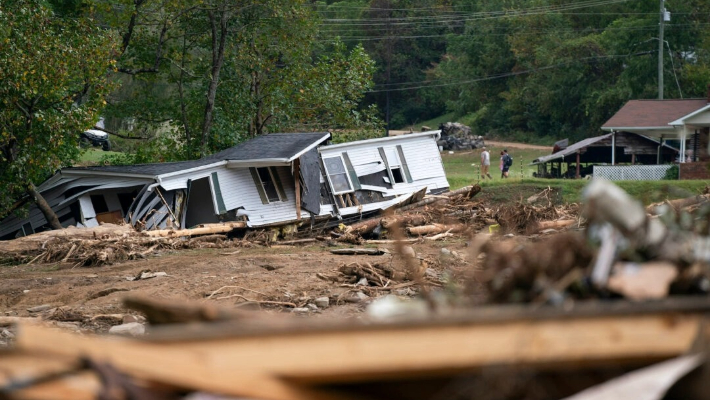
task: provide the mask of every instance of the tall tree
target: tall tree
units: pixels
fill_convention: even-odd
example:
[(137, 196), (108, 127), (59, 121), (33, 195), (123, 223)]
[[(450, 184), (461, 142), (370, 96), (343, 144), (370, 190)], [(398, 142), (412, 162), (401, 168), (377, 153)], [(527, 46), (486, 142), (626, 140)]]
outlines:
[(304, 0), (279, 0), (234, 1), (226, 0), (183, 1), (121, 0), (122, 4), (114, 2), (96, 3), (106, 22), (122, 31), (123, 51), (118, 63), (119, 79), (126, 82), (123, 91), (115, 94), (107, 111), (112, 116), (137, 118), (139, 124), (153, 124), (171, 130), (157, 148), (168, 159), (194, 158), (231, 146), (244, 139), (276, 130), (285, 131), (316, 128), (305, 119), (316, 114), (320, 117), (327, 115), (325, 111), (313, 114), (315, 109), (330, 110), (345, 106), (349, 109), (338, 114), (341, 118), (320, 119), (318, 126), (325, 129), (344, 128), (362, 129), (357, 123), (366, 120), (372, 127), (377, 122), (357, 112), (357, 102), (342, 100), (360, 98), (371, 80), (373, 67), (369, 57), (360, 49), (354, 49), (349, 53), (336, 49), (324, 55), (331, 62), (344, 55), (348, 61), (329, 71), (319, 59), (313, 57), (317, 30), (316, 15)]
[(56, 216), (34, 186), (58, 168), (72, 162), (79, 154), (79, 133), (93, 125), (105, 103), (104, 97), (112, 89), (107, 79), (107, 71), (113, 67), (117, 40), (112, 35), (96, 26), (92, 20), (81, 18), (63, 19), (56, 16), (40, 0), (4, 0), (0, 5), (0, 188), (0, 210), (10, 210), (12, 203), (25, 194), (34, 200), (53, 228), (62, 228)]

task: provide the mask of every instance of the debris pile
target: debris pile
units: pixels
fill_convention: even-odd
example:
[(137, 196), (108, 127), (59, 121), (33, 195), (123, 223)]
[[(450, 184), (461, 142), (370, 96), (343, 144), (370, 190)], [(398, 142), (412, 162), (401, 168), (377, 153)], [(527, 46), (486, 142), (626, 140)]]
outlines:
[(211, 248), (233, 247), (238, 244), (229, 239), (225, 234), (206, 234), (194, 237), (187, 237), (195, 232), (160, 235), (163, 231), (153, 231), (151, 235), (135, 231), (128, 225), (103, 224), (94, 228), (69, 228), (62, 230), (44, 232), (11, 241), (0, 241), (0, 250), (3, 259), (31, 264), (36, 263), (71, 263), (74, 267), (81, 266), (88, 267), (105, 265), (127, 260), (145, 258), (156, 251), (164, 249)]
[[(685, 206), (681, 209), (664, 204), (646, 209), (609, 181), (595, 180), (586, 187), (583, 215), (588, 225), (584, 231), (564, 233), (532, 241), (497, 241), (481, 237), (474, 248), (475, 256), (481, 258), (481, 269), (468, 276), (468, 291), (479, 293), (482, 289), (487, 293), (483, 301), (495, 303), (522, 302), (545, 303), (560, 305), (573, 300), (623, 298), (639, 301), (664, 298), (670, 295), (707, 295), (710, 290), (710, 237), (697, 234), (697, 225), (703, 226), (710, 212), (705, 195), (675, 202)], [(577, 221), (549, 205), (541, 209), (519, 203), (499, 210), (497, 220), (518, 231), (531, 231), (530, 227), (551, 226), (538, 219), (558, 218), (556, 224), (573, 224)]]
[(441, 131), (441, 139), (436, 143), (445, 150), (463, 150), (480, 148), (484, 146), (484, 141), (482, 136), (471, 135), (471, 128), (458, 122), (448, 122), (440, 124), (439, 128)]

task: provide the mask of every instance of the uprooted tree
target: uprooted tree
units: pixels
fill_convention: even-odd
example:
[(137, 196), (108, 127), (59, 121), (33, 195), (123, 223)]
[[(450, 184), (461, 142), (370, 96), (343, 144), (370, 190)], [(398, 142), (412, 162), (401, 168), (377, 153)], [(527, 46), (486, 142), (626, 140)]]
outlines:
[(56, 16), (38, 0), (4, 0), (0, 5), (0, 189), (0, 219), (13, 209), (18, 199), (25, 197), (34, 200), (52, 228), (61, 228), (58, 218), (40, 194), (35, 185), (48, 177), (52, 172), (76, 159), (79, 154), (79, 133), (93, 125), (98, 118), (98, 113), (105, 103), (104, 98), (111, 88), (106, 74), (112, 66), (116, 42), (113, 36), (97, 27), (91, 20), (83, 18), (62, 19)]

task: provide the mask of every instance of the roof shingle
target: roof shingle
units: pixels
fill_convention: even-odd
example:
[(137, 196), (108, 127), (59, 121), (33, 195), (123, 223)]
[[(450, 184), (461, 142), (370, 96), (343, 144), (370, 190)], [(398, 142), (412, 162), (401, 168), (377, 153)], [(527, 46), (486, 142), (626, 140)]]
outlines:
[(617, 128), (644, 128), (667, 127), (669, 123), (700, 109), (708, 105), (707, 99), (682, 99), (677, 100), (630, 100), (613, 116), (602, 126), (602, 129)]
[(156, 176), (208, 165), (225, 160), (244, 161), (262, 159), (289, 159), (310, 146), (319, 143), (328, 133), (278, 133), (263, 135), (201, 159), (189, 161), (118, 166), (73, 167), (68, 170), (84, 170), (150, 176)]

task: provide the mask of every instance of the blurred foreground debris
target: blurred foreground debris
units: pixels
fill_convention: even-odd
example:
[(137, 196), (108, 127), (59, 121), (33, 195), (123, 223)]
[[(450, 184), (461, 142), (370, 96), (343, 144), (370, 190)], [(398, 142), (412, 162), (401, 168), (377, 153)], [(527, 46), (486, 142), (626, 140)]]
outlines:
[[(306, 320), (301, 318), (249, 319), (234, 315), (238, 319), (151, 327), (149, 335), (139, 338), (78, 335), (32, 323), (17, 320), (15, 346), (0, 353), (0, 392), (8, 399), (92, 399), (96, 398), (125, 399), (180, 399), (189, 394), (208, 393), (237, 398), (300, 400), (311, 399), (383, 399), (434, 398), (452, 390), (481, 399), (514, 398), (514, 393), (491, 392), (491, 372), (509, 382), (508, 390), (518, 385), (520, 376), (534, 376), (535, 384), (526, 398), (563, 398), (636, 368), (687, 354), (699, 354), (651, 369), (655, 390), (664, 394), (676, 380), (705, 361), (703, 347), (708, 337), (707, 319), (710, 303), (705, 299), (677, 299), (654, 303), (587, 303), (565, 310), (547, 307), (532, 309), (528, 306), (490, 306), (464, 312), (441, 313), (377, 322)], [(699, 373), (691, 383), (707, 391), (709, 381)], [(650, 380), (646, 372), (640, 370), (626, 385)], [(488, 396), (478, 395), (479, 382), (489, 387)], [(605, 398), (614, 399), (630, 398), (611, 394), (606, 397), (573, 397), (577, 399)], [(641, 391), (631, 398), (655, 399), (662, 397), (641, 397)], [(212, 314), (228, 316), (231, 312), (216, 311)], [(607, 390), (603, 393), (629, 393), (628, 389), (617, 392)], [(534, 395), (544, 389), (547, 397)]]

